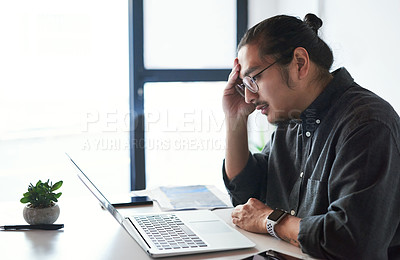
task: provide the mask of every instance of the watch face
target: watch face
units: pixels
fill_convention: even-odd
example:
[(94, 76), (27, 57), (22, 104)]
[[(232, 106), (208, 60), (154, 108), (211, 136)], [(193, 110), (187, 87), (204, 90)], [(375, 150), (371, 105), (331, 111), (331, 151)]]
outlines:
[(280, 219), (281, 216), (285, 214), (285, 212), (280, 210), (275, 210), (268, 216), (268, 220), (269, 219), (273, 221), (276, 221)]

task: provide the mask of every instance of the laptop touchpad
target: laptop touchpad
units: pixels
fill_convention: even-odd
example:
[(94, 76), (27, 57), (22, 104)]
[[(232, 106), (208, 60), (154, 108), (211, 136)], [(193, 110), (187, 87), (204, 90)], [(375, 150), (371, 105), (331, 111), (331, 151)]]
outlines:
[(211, 220), (209, 221), (202, 221), (190, 222), (190, 224), (193, 228), (195, 230), (204, 234), (220, 233), (231, 232), (233, 231), (224, 223), (218, 220)]

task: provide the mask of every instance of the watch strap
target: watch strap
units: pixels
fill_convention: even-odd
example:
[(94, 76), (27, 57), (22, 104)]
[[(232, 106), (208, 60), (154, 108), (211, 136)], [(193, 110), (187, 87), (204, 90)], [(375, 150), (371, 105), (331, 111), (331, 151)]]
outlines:
[[(268, 233), (272, 236), (278, 239), (280, 239), (277, 234), (276, 234), (274, 229), (275, 225), (279, 223), (283, 218), (287, 216), (287, 212), (277, 209), (273, 211), (267, 218), (266, 228)], [(278, 214), (278, 216), (275, 215)]]
[(274, 230), (275, 222), (270, 221), (272, 220), (267, 219), (267, 225), (266, 223), (267, 232), (272, 236), (278, 239), (280, 239), (276, 234)]

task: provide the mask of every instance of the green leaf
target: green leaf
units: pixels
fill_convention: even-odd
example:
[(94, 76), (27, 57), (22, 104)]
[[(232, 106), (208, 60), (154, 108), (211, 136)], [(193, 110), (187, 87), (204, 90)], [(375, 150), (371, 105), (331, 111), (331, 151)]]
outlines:
[(56, 183), (52, 186), (51, 191), (54, 191), (58, 189), (62, 186), (63, 182), (64, 181), (60, 181)]
[(58, 189), (62, 186), (63, 182), (64, 181), (60, 181), (52, 185), (52, 181), (51, 183), (49, 179), (46, 182), (38, 181), (35, 186), (31, 183), (28, 187), (28, 192), (24, 193), (23, 198), (19, 200), (22, 203), (26, 203), (30, 202), (34, 207), (47, 207), (51, 205), (52, 201), (57, 202), (62, 193), (56, 193), (58, 194), (53, 193), (53, 191)]
[(30, 199), (27, 197), (25, 197), (21, 199), (20, 202), (22, 203), (26, 203), (30, 202)]

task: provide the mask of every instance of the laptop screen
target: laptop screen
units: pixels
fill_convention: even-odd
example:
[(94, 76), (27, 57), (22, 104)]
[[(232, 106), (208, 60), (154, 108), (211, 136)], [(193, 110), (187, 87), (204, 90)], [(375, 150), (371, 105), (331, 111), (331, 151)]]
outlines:
[(118, 222), (122, 225), (124, 218), (115, 208), (105, 197), (83, 172), (79, 167), (72, 159), (68, 154), (66, 154), (72, 163), (75, 167), (76, 168), (78, 177), (93, 194), (99, 201), (104, 208), (105, 209), (111, 213)]

